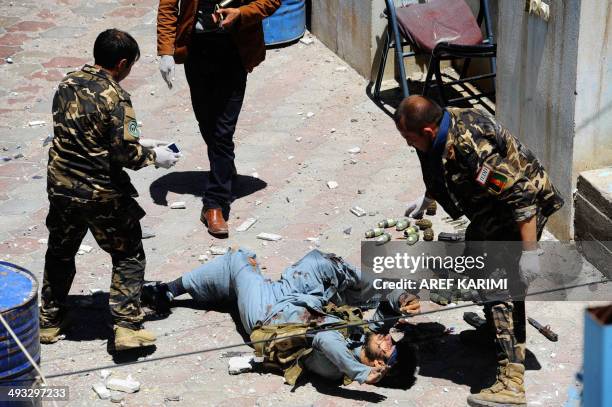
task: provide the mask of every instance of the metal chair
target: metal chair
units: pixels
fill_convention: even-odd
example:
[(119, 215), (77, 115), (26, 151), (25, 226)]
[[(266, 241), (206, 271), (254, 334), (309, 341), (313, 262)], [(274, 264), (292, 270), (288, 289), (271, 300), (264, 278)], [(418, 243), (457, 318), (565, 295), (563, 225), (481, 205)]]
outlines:
[[(431, 0), (427, 3), (415, 4), (396, 8), (392, 0), (385, 0), (386, 4), (385, 14), (388, 21), (382, 55), (375, 83), (373, 95), (375, 101), (380, 101), (380, 89), (389, 51), (392, 47), (395, 51), (395, 59), (399, 78), (396, 78), (405, 98), (410, 95), (404, 62), (405, 58), (421, 55), (429, 55), (430, 59), (423, 91), (423, 95), (428, 95), (433, 88), (438, 88), (440, 103), (444, 106), (470, 99), (477, 99), (495, 94), (494, 87), (492, 91), (475, 94), (471, 91), (469, 96), (448, 99), (444, 87), (495, 77), (496, 71), (496, 45), (493, 38), (488, 0), (480, 0), (480, 9), (476, 20), (465, 0)], [(459, 79), (455, 79), (442, 73), (440, 67), (441, 60), (465, 59)], [(491, 72), (470, 77), (466, 76), (472, 58), (489, 58)], [(486, 38), (482, 36), (480, 26), (484, 23)], [(404, 46), (410, 46), (414, 51), (404, 51)], [(444, 83), (444, 77), (451, 80)]]

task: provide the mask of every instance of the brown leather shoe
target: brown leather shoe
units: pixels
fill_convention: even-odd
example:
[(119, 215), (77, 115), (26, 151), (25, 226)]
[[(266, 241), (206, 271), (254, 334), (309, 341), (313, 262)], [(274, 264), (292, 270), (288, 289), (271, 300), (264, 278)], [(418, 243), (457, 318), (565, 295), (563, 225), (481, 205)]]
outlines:
[(203, 209), (202, 211), (200, 220), (208, 227), (208, 231), (213, 235), (228, 235), (228, 228), (223, 216), (221, 208), (212, 208), (210, 209)]

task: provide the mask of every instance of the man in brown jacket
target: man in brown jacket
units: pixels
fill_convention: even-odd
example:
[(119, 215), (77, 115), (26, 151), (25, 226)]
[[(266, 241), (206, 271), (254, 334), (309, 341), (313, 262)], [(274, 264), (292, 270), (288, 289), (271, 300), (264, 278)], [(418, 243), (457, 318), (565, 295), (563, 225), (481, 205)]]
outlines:
[(247, 74), (265, 59), (265, 49), (262, 20), (273, 13), (281, 4), (281, 0), (234, 0), (230, 5), (235, 7), (216, 9), (218, 0), (160, 0), (157, 24), (157, 45), (162, 77), (171, 89), (175, 63), (185, 63), (185, 72), (190, 89), (193, 108), (203, 137), (207, 145), (210, 168), (207, 186), (204, 194), (201, 221), (207, 225), (209, 233), (216, 236), (228, 236), (227, 222), (232, 197), (232, 181), (236, 174), (233, 136), (245, 93)]

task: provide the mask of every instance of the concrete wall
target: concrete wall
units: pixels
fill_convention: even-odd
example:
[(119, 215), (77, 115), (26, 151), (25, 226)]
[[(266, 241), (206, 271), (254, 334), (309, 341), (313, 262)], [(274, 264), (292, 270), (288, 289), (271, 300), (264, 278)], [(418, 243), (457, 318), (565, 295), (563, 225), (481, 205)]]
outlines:
[[(386, 25), (386, 20), (383, 16), (385, 5), (384, 0), (312, 0), (311, 31), (321, 42), (342, 58), (359, 73), (367, 79), (374, 79), (378, 69), (383, 44)], [(387, 61), (386, 78), (392, 78), (394, 73), (394, 58), (391, 52)], [(406, 66), (408, 72), (423, 71), (423, 65), (419, 66), (407, 60)], [(394, 0), (397, 5), (401, 4), (401, 0)]]
[(576, 129), (574, 148), (574, 174), (584, 171), (612, 165), (612, 37), (612, 5), (609, 1), (593, 0), (583, 0), (580, 15), (580, 26), (578, 52), (575, 119)]
[(576, 100), (578, 46), (580, 15), (580, 0), (550, 0), (550, 18), (548, 22), (524, 12), (524, 2), (514, 1), (499, 1), (498, 52), (497, 98), (497, 117), (541, 159), (566, 202), (565, 206), (549, 222), (549, 228), (559, 239), (568, 239), (571, 235), (573, 172), (572, 168), (575, 130), (574, 115)]

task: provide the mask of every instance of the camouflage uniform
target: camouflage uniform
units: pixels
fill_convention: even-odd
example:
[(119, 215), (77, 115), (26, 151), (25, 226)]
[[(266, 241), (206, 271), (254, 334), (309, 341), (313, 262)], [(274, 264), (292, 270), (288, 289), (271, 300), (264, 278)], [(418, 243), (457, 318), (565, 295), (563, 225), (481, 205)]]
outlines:
[(139, 297), (144, 278), (145, 258), (141, 240), (142, 235), (139, 220), (146, 214), (133, 198), (137, 194), (123, 168), (138, 169), (155, 162), (155, 154), (138, 144), (139, 131), (129, 96), (109, 74), (97, 68), (86, 65), (79, 71), (68, 74), (59, 85), (53, 101), (54, 138), (49, 153), (47, 190), (51, 207), (46, 222), (49, 232), (42, 291), (41, 327), (55, 326), (62, 320), (65, 301), (75, 274), (75, 256), (86, 233), (89, 229), (100, 247), (112, 256), (113, 273), (110, 291), (110, 308), (116, 324), (131, 329), (138, 329), (143, 317)]
[[(440, 203), (448, 214), (455, 219), (464, 214), (471, 222), (466, 232), (466, 241), (521, 241), (521, 236), (517, 222), (526, 221), (536, 215), (538, 239), (548, 218), (563, 205), (563, 201), (543, 167), (534, 155), (493, 118), (474, 109), (449, 108), (443, 120), (447, 120), (448, 131), (445, 143), (435, 152), (435, 145), (429, 153), (419, 153), (428, 196)], [(488, 320), (494, 325), (501, 359), (507, 359), (511, 363), (523, 363), (525, 355), (525, 301), (488, 303), (484, 310)], [(514, 246), (505, 252), (497, 254), (505, 264), (516, 264), (513, 270), (509, 270), (509, 284), (518, 281), (518, 264), (521, 254), (519, 246)], [(475, 250), (469, 244), (467, 250)]]

